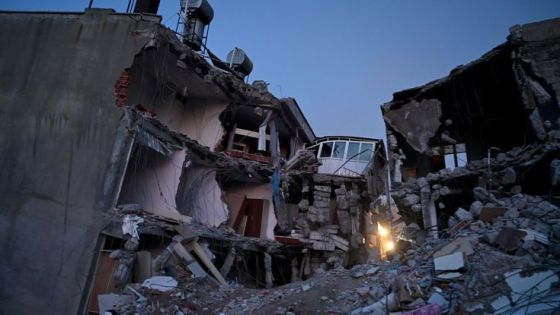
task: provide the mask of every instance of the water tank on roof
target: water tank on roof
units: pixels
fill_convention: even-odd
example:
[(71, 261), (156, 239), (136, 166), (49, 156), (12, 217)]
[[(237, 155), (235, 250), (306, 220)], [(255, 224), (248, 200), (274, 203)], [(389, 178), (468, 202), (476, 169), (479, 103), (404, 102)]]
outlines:
[(183, 42), (195, 50), (200, 50), (204, 40), (206, 38), (205, 31), (208, 24), (213, 20), (214, 12), (207, 0), (181, 0), (181, 14), (184, 21), (183, 38)]
[(234, 48), (233, 50), (228, 53), (226, 62), (232, 69), (237, 72), (244, 77), (250, 74), (253, 68), (253, 64), (252, 62), (242, 49), (238, 48)]
[(160, 0), (137, 0), (137, 1), (134, 8), (134, 13), (144, 13), (157, 14), (158, 8), (159, 8)]

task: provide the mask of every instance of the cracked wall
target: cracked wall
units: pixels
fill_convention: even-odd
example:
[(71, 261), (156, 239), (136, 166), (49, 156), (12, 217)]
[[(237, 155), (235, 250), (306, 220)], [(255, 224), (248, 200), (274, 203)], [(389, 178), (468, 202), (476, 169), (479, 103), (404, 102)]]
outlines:
[(107, 13), (62, 14), (18, 13), (0, 13), (0, 70), (4, 75), (0, 77), (0, 99), (3, 110), (0, 114), (1, 176), (4, 180), (0, 182), (0, 236), (3, 258), (0, 264), (0, 313), (39, 314), (47, 310), (52, 313), (77, 314), (99, 231), (105, 223), (102, 215), (113, 196), (103, 194), (104, 178), (110, 161), (116, 129), (122, 112), (115, 108), (114, 84), (124, 68), (130, 64), (134, 56), (149, 38), (133, 34), (139, 30), (159, 28), (158, 20)]

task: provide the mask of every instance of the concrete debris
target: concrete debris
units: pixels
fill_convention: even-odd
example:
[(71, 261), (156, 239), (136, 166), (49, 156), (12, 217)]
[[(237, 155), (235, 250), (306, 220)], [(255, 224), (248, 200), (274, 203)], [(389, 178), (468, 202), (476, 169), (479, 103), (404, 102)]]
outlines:
[[(94, 8), (83, 14), (67, 14), (0, 12), (2, 26), (23, 27), (26, 31), (6, 33), (3, 48), (20, 39), (30, 47), (45, 47), (46, 53), (23, 65), (53, 63), (52, 67), (31, 67), (26, 75), (7, 75), (13, 84), (0, 85), (0, 95), (18, 95), (2, 103), (13, 122), (4, 125), (7, 168), (17, 183), (8, 183), (4, 201), (16, 216), (8, 217), (10, 240), (33, 240), (35, 229), (13, 225), (45, 218), (49, 248), (14, 246), (6, 261), (40, 262), (41, 277), (4, 271), (5, 281), (3, 302), (9, 302), (5, 313), (41, 314), (46, 304), (52, 314), (290, 314), (437, 314), (546, 312), (560, 306), (558, 289), (560, 257), (560, 120), (559, 103), (560, 18), (511, 28), (507, 41), (472, 63), (453, 69), (448, 76), (419, 87), (395, 93), (392, 101), (381, 107), (387, 130), (387, 154), (382, 140), (352, 137), (317, 137), (294, 98), (276, 98), (262, 80), (246, 84), (239, 65), (225, 63), (205, 47), (203, 53), (160, 24), (161, 17), (154, 14), (122, 14)], [(22, 115), (23, 105), (38, 104), (32, 93), (15, 93), (4, 86), (33, 87), (51, 94), (43, 111), (28, 110), (36, 116)], [(60, 78), (72, 78), (64, 89), (41, 86), (53, 75), (49, 69), (61, 70)], [(35, 122), (33, 132), (12, 132), (13, 126), (27, 126), (22, 117)], [(74, 59), (49, 58), (67, 49), (70, 41)], [(18, 49), (7, 49), (6, 61), (21, 57)], [(57, 37), (38, 33), (46, 25), (57, 31)], [(53, 294), (20, 294), (42, 290), (49, 283)], [(78, 72), (72, 65), (104, 64)], [(38, 180), (53, 180), (38, 192)], [(62, 200), (64, 212), (52, 205)], [(26, 270), (23, 265), (5, 270)]]
[(177, 282), (174, 278), (167, 276), (155, 276), (145, 280), (142, 284), (142, 287), (144, 287), (162, 292), (167, 292), (176, 288), (178, 283)]
[(469, 211), (474, 219), (479, 217), (483, 207), (483, 203), (477, 200), (470, 205)]
[(134, 297), (129, 295), (105, 294), (99, 294), (98, 297), (98, 302), (100, 314), (114, 314), (112, 313), (131, 303), (134, 301)]
[(462, 208), (458, 208), (454, 215), (459, 221), (467, 220), (471, 220), (473, 219), (473, 215), (468, 211)]
[(535, 272), (531, 274), (524, 274), (522, 270), (514, 270), (504, 274), (505, 281), (509, 286), (511, 290), (511, 298), (513, 303), (518, 303), (521, 298), (525, 298), (526, 292), (530, 289), (530, 299), (538, 299), (538, 296), (549, 291), (552, 285), (558, 282), (559, 279), (556, 273), (550, 270), (539, 272)]
[(510, 306), (510, 301), (507, 297), (502, 295), (502, 296), (497, 297), (496, 299), (491, 302), (491, 304), (493, 311), (497, 313), (501, 313), (504, 312), (507, 307)]
[(440, 307), (439, 305), (435, 304), (429, 304), (416, 309), (416, 310), (404, 312), (403, 315), (437, 315), (441, 314)]
[(439, 256), (434, 258), (434, 266), (436, 272), (449, 271), (453, 271), (465, 268), (465, 258), (463, 252), (457, 252), (449, 255)]
[(449, 243), (433, 254), (434, 257), (439, 257), (456, 253), (460, 252), (467, 256), (468, 256), (474, 253), (472, 246), (468, 238), (464, 237), (461, 237), (456, 239)]
[(366, 271), (366, 275), (370, 276), (373, 275), (378, 272), (380, 268), (378, 267), (373, 267), (371, 268)]
[(435, 304), (439, 306), (442, 313), (446, 313), (448, 311), (449, 305), (449, 301), (444, 298), (440, 293), (434, 292), (430, 297), (427, 302), (431, 304)]

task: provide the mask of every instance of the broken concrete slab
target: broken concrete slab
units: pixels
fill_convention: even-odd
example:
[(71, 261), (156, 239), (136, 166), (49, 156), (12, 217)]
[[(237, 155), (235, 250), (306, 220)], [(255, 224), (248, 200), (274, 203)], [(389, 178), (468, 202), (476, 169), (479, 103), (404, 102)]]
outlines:
[(459, 278), (464, 275), (463, 274), (459, 272), (446, 272), (438, 274), (436, 276), (437, 279), (446, 280), (451, 280)]
[(471, 205), (469, 209), (469, 211), (472, 215), (473, 217), (478, 218), (480, 214), (481, 210), (483, 206), (482, 202), (478, 201), (474, 201)]
[(473, 215), (468, 211), (462, 208), (458, 208), (454, 214), (455, 217), (460, 221), (467, 220), (471, 220), (473, 219)]
[(454, 271), (459, 270), (465, 267), (465, 256), (463, 252), (456, 252), (451, 254), (437, 257), (434, 258), (434, 266), (436, 272), (450, 271)]
[(501, 312), (507, 310), (508, 307), (509, 309), (510, 303), (509, 299), (505, 296), (501, 295), (491, 302), (491, 305), (494, 311), (497, 312)]
[(443, 297), (440, 293), (434, 292), (430, 297), (428, 300), (428, 303), (432, 304), (436, 304), (441, 308), (441, 312), (444, 313), (446, 313), (449, 307), (449, 301)]
[(521, 270), (515, 270), (504, 274), (505, 281), (511, 289), (511, 297), (514, 304), (527, 295), (535, 297), (550, 290), (553, 284), (557, 282), (559, 278), (554, 271), (548, 270), (540, 272), (535, 272), (530, 274), (526, 274)]
[(474, 253), (474, 250), (468, 238), (461, 237), (454, 240), (437, 251), (432, 255), (435, 257), (439, 257), (447, 255), (454, 253), (461, 252), (468, 256)]
[(521, 229), (521, 231), (523, 231), (528, 234), (522, 239), (525, 241), (537, 241), (542, 244), (546, 245), (550, 245), (550, 241), (548, 236), (545, 234), (529, 229)]
[(438, 99), (422, 99), (420, 102), (413, 100), (396, 109), (384, 113), (384, 121), (391, 126), (402, 135), (403, 135), (410, 146), (420, 153), (426, 153), (430, 148), (428, 143), (435, 134), (441, 125), (440, 118), (442, 114), (441, 103)]

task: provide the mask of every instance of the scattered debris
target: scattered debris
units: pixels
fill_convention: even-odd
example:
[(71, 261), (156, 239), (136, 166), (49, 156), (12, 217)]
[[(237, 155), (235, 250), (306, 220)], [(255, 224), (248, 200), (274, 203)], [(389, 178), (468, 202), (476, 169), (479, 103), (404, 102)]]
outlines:
[(163, 292), (166, 292), (172, 290), (177, 287), (177, 282), (174, 278), (167, 276), (155, 276), (145, 280), (142, 284), (142, 286), (147, 288), (152, 289)]

